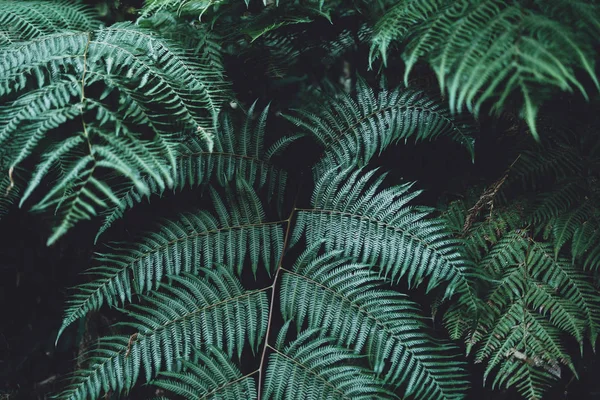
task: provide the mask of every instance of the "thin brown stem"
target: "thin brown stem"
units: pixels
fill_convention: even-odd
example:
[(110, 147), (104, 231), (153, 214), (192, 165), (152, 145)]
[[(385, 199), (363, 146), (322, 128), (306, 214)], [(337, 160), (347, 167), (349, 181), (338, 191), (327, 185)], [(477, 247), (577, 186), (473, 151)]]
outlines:
[(272, 319), (274, 307), (274, 303), (276, 292), (276, 285), (281, 271), (283, 267), (283, 261), (285, 253), (289, 240), (292, 220), (296, 211), (296, 203), (300, 190), (298, 190), (292, 209), (287, 220), (287, 226), (282, 250), (274, 277), (272, 285), (270, 286), (271, 294), (267, 327), (265, 334), (265, 338), (258, 371), (258, 382), (257, 386), (258, 394), (257, 400), (261, 400), (261, 393), (263, 377), (263, 370), (265, 362), (267, 349), (269, 347), (269, 336), (272, 324)]

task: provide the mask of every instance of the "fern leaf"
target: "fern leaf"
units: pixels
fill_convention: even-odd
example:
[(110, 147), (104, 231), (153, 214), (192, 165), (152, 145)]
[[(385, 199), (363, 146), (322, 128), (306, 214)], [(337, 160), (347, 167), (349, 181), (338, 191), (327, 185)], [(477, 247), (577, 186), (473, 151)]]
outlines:
[[(250, 123), (254, 110), (254, 104), (249, 111), (249, 116), (241, 129), (236, 129), (229, 114), (222, 114), (217, 133), (214, 138), (213, 152), (205, 142), (196, 138), (190, 138), (180, 145), (175, 161), (175, 169), (178, 173), (173, 188), (176, 192), (186, 187), (193, 187), (213, 183), (225, 187), (237, 178), (241, 178), (257, 190), (266, 187), (269, 204), (273, 201), (280, 207), (284, 198), (288, 173), (274, 164), (274, 159), (282, 153), (287, 147), (301, 136), (299, 135), (284, 137), (265, 150), (264, 139), (268, 107), (262, 111), (256, 124)], [(108, 210), (104, 215), (104, 221), (97, 234), (96, 239), (110, 227), (114, 222), (122, 217), (126, 210), (153, 194), (162, 194), (165, 187), (160, 187), (147, 177), (143, 179), (150, 189), (146, 196), (133, 185), (123, 190), (118, 196), (121, 200), (118, 206)]]
[[(215, 76), (201, 58), (192, 57), (174, 42), (160, 37), (152, 31), (123, 22), (107, 28), (85, 32), (66, 31), (35, 36), (26, 41), (13, 43), (0, 48), (0, 101), (4, 101), (0, 109), (0, 145), (6, 148), (13, 169), (49, 142), (50, 146), (41, 150), (44, 165), (38, 165), (36, 175), (26, 191), (26, 200), (51, 169), (58, 171), (58, 184), (51, 189), (52, 196), (48, 196), (33, 208), (42, 211), (56, 206), (59, 219), (48, 242), (52, 243), (79, 221), (93, 217), (102, 209), (122, 205), (114, 190), (122, 176), (130, 180), (138, 195), (149, 192), (149, 187), (171, 187), (176, 176), (174, 155), (178, 140), (172, 132), (175, 126), (187, 133), (203, 136), (210, 150), (212, 131), (227, 89), (222, 76)], [(72, 137), (52, 135), (60, 126), (81, 124), (74, 132), (85, 139), (77, 152)], [(65, 172), (51, 164), (66, 157), (70, 158), (72, 170)], [(148, 126), (155, 132), (151, 140), (138, 133), (147, 131)], [(81, 19), (88, 18), (83, 8), (75, 6), (71, 11), (79, 10)], [(38, 2), (22, 2), (20, 7), (33, 8)], [(78, 20), (73, 15), (64, 20)], [(89, 89), (104, 86), (104, 90)], [(150, 183), (143, 182), (144, 175)]]
[(217, 213), (213, 214), (206, 211), (182, 214), (178, 219), (164, 221), (157, 231), (148, 233), (132, 244), (111, 244), (117, 251), (97, 256), (96, 261), (102, 264), (88, 271), (99, 278), (77, 287), (68, 305), (58, 336), (59, 337), (66, 327), (92, 310), (98, 309), (105, 302), (112, 306), (130, 301), (133, 293), (144, 293), (158, 287), (164, 275), (172, 275), (187, 272), (196, 273), (201, 265), (210, 266), (217, 264), (227, 265), (241, 274), (244, 263), (248, 260), (254, 273), (261, 262), (269, 272), (277, 262), (283, 249), (283, 221), (264, 222), (264, 214), (257, 196), (248, 185), (240, 182), (235, 198), (230, 191), (226, 198), (227, 207), (214, 189), (210, 193)]
[(474, 144), (471, 127), (464, 121), (451, 115), (444, 107), (421, 92), (396, 90), (390, 91), (384, 89), (376, 93), (359, 79), (356, 99), (344, 94), (330, 100), (317, 114), (301, 110), (295, 110), (298, 116), (287, 116), (287, 118), (310, 133), (324, 148), (324, 158), (316, 169), (325, 171), (333, 166), (364, 166), (374, 155), (383, 151), (392, 143), (414, 137), (416, 141), (434, 138), (443, 134), (447, 134), (466, 147), (473, 158)]
[(537, 138), (536, 119), (540, 103), (549, 98), (549, 88), (565, 91), (579, 90), (587, 98), (586, 89), (576, 74), (577, 70), (582, 70), (599, 86), (594, 69), (594, 53), (591, 47), (584, 45), (594, 36), (588, 36), (590, 31), (594, 31), (600, 21), (597, 4), (589, 7), (593, 11), (576, 24), (571, 21), (574, 10), (563, 6), (564, 14), (550, 13), (546, 10), (552, 6), (543, 6), (541, 10), (529, 4), (499, 0), (464, 0), (456, 1), (442, 0), (430, 1), (419, 0), (398, 3), (375, 25), (371, 55), (371, 62), (377, 53), (387, 54), (389, 43), (397, 40), (406, 43), (403, 57), (406, 63), (405, 82), (416, 63), (422, 59), (427, 60), (436, 72), (442, 93), (448, 93), (451, 110), (460, 112), (465, 106), (476, 115), (484, 103), (492, 101), (492, 110), (502, 110), (515, 92), (520, 95), (522, 116), (528, 124), (532, 135)]
[(100, 25), (98, 17), (92, 8), (78, 1), (62, 0), (55, 1), (19, 0), (1, 0), (0, 7), (3, 11), (0, 17), (0, 31), (4, 32), (0, 40), (0, 46), (14, 42), (27, 40), (59, 31), (87, 31), (97, 29)]
[(363, 263), (377, 266), (385, 277), (397, 282), (404, 277), (410, 287), (417, 286), (427, 278), (429, 290), (447, 281), (446, 297), (450, 297), (456, 290), (463, 300), (469, 303), (475, 312), (477, 302), (469, 278), (471, 264), (463, 257), (458, 240), (452, 239), (442, 219), (427, 218), (430, 213), (430, 209), (406, 205), (420, 193), (410, 191), (411, 183), (380, 190), (384, 174), (372, 184), (368, 184), (375, 171), (365, 173), (361, 170), (344, 170), (331, 169), (317, 182), (312, 198), (313, 209), (299, 209), (297, 222), (291, 238), (291, 245), (295, 244), (304, 236), (309, 247), (324, 240), (326, 252), (343, 248), (345, 256), (351, 256)]
[(121, 324), (135, 328), (135, 333), (130, 336), (115, 336), (101, 339), (97, 348), (91, 351), (87, 359), (87, 366), (76, 373), (68, 387), (57, 398), (70, 400), (98, 398), (101, 392), (113, 391), (119, 393), (129, 390), (137, 380), (143, 368), (146, 381), (150, 381), (162, 368), (168, 371), (174, 370), (178, 358), (188, 358), (194, 349), (206, 344), (226, 349), (229, 357), (236, 352), (239, 357), (246, 340), (250, 340), (253, 348), (263, 340), (266, 329), (268, 310), (267, 298), (263, 290), (245, 291), (239, 281), (226, 268), (218, 267), (214, 269), (202, 269), (203, 279), (189, 274), (170, 277), (171, 283), (163, 285), (162, 291), (150, 296), (142, 296), (145, 305), (136, 305), (128, 314), (133, 321)]
[(512, 232), (501, 239), (481, 262), (481, 267), (487, 269), (498, 279), (489, 295), (489, 303), (500, 313), (513, 302), (517, 302), (522, 298), (527, 300), (526, 305), (543, 315), (548, 315), (555, 326), (571, 334), (581, 342), (584, 333), (589, 334), (590, 342), (594, 347), (598, 334), (600, 315), (597, 311), (600, 298), (584, 273), (578, 270), (566, 259), (555, 257), (551, 245), (534, 241), (523, 236), (522, 232)]
[(553, 234), (555, 249), (555, 255), (557, 256), (564, 244), (568, 241), (572, 239), (577, 230), (581, 228), (586, 221), (590, 218), (595, 210), (590, 201), (585, 201), (576, 208), (565, 213), (554, 219), (553, 224)]
[(356, 365), (356, 360), (361, 357), (345, 349), (334, 345), (331, 339), (316, 336), (319, 330), (307, 330), (299, 334), (298, 338), (284, 347), (283, 341), (289, 325), (285, 324), (280, 333), (276, 346), (271, 348), (273, 352), (269, 358), (265, 383), (264, 398), (279, 400), (287, 399), (312, 400), (329, 398), (356, 399), (391, 398), (394, 396), (382, 388), (381, 384), (372, 373)]
[(284, 320), (293, 320), (299, 328), (307, 325), (309, 329), (321, 329), (323, 334), (331, 337), (338, 345), (351, 348), (354, 353), (365, 353), (371, 368), (388, 384), (405, 387), (404, 395), (422, 399), (445, 399), (461, 397), (467, 384), (464, 365), (450, 358), (449, 353), (458, 353), (457, 349), (433, 339), (427, 335), (425, 326), (415, 303), (393, 291), (382, 289), (382, 279), (367, 265), (349, 263), (347, 259), (340, 258), (341, 251), (330, 253), (312, 260), (309, 253), (299, 259), (292, 270), (286, 270), (282, 278), (280, 300)]
[(252, 400), (257, 398), (255, 383), (251, 377), (242, 375), (238, 368), (223, 351), (214, 346), (207, 346), (206, 354), (196, 350), (193, 356), (196, 361), (181, 360), (182, 371), (165, 371), (160, 373), (156, 380), (149, 382), (154, 386), (167, 390), (186, 399), (200, 399), (212, 396), (227, 399), (243, 399)]
[(531, 313), (522, 302), (518, 301), (513, 304), (494, 325), (485, 339), (483, 346), (476, 356), (478, 361), (489, 358), (484, 377), (484, 381), (496, 366), (501, 365), (493, 385), (514, 386), (528, 399), (539, 399), (552, 381), (560, 377), (560, 369), (557, 362), (567, 365), (573, 370), (572, 362), (560, 342), (560, 332), (540, 316)]

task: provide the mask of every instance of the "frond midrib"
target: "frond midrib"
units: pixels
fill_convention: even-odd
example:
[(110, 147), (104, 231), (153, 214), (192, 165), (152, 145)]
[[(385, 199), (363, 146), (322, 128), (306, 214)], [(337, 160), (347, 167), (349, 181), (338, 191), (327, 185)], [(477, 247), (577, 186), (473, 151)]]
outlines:
[(361, 220), (384, 227), (385, 229), (389, 229), (397, 233), (401, 233), (418, 242), (438, 256), (449, 264), (458, 268), (458, 266), (452, 261), (447, 259), (447, 255), (442, 252), (430, 243), (414, 234), (409, 232), (404, 228), (390, 224), (380, 220), (360, 214), (356, 214), (338, 210), (319, 208), (296, 208), (295, 211), (313, 213), (335, 214)]
[[(96, 289), (92, 294), (88, 295), (86, 300), (77, 308), (77, 312), (84, 308), (84, 305), (88, 304), (105, 286), (114, 280), (117, 275), (125, 271), (133, 269), (133, 264), (151, 254), (159, 252), (169, 247), (175, 243), (188, 240), (195, 237), (206, 236), (224, 231), (243, 229), (262, 226), (268, 226), (286, 223), (288, 220), (278, 220), (278, 221), (241, 225), (216, 229), (208, 231), (198, 232), (174, 239), (150, 251), (144, 252), (139, 256), (130, 260), (127, 264), (117, 269), (113, 275), (103, 278), (105, 282)], [(70, 312), (70, 314), (74, 314), (74, 312)]]
[(461, 137), (468, 138), (468, 135), (464, 134), (452, 120), (438, 111), (432, 110), (428, 108), (420, 106), (404, 105), (396, 105), (394, 106), (387, 106), (376, 110), (357, 119), (355, 123), (349, 124), (344, 129), (335, 129), (336, 136), (328, 141), (323, 141), (324, 146), (327, 147), (337, 143), (346, 137), (347, 131), (354, 131), (354, 133), (358, 134), (357, 129), (363, 122), (379, 114), (384, 114), (393, 109), (405, 110), (406, 111), (410, 110), (428, 113), (446, 121), (455, 130), (461, 133)]
[[(271, 286), (264, 288), (242, 293), (233, 297), (228, 298), (202, 308), (198, 308), (183, 315), (168, 321), (164, 323), (159, 327), (148, 332), (144, 333), (139, 333), (135, 340), (130, 343), (132, 345), (144, 339), (152, 336), (165, 329), (170, 325), (186, 319), (198, 314), (200, 314), (217, 306), (234, 302), (245, 297), (249, 297), (270, 289), (271, 289)], [(126, 346), (120, 350), (116, 351), (114, 355), (106, 358), (103, 362), (94, 364), (94, 368), (85, 376), (80, 376), (79, 384), (85, 384), (89, 377), (95, 374), (104, 367), (107, 363), (112, 362), (115, 358), (120, 357), (122, 353), (127, 353), (131, 346)]]
[[(284, 271), (300, 278), (322, 289), (331, 293), (336, 297), (340, 298), (343, 302), (348, 303), (370, 319), (374, 321), (376, 325), (386, 332), (391, 337), (407, 351), (411, 354), (413, 359), (421, 361), (421, 358), (413, 351), (411, 347), (405, 345), (402, 337), (396, 334), (386, 325), (375, 316), (367, 311), (360, 305), (343, 295), (343, 293), (336, 291), (326, 286), (303, 275), (285, 268), (280, 268)], [(428, 368), (423, 368), (429, 379), (428, 380), (435, 383), (439, 393), (444, 393), (445, 389), (438, 384), (438, 381), (434, 375), (432, 375)]]

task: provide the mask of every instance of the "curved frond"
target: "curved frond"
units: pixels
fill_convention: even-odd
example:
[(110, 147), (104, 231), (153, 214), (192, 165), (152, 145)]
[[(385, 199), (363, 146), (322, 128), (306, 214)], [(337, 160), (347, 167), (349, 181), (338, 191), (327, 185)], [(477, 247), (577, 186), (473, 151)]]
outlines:
[(501, 111), (516, 94), (519, 98), (522, 116), (526, 121), (533, 135), (537, 138), (536, 119), (540, 104), (549, 98), (554, 90), (579, 91), (587, 98), (586, 91), (577, 71), (584, 71), (598, 88), (598, 81), (594, 69), (595, 53), (590, 43), (594, 41), (600, 20), (600, 6), (575, 1), (587, 11), (584, 19), (580, 8), (567, 6), (565, 0), (553, 7), (542, 2), (527, 3), (501, 0), (417, 0), (400, 2), (389, 10), (378, 22), (374, 29), (371, 62), (377, 54), (387, 54), (390, 42), (400, 41), (406, 44), (403, 54), (406, 63), (405, 82), (414, 66), (421, 60), (426, 60), (436, 72), (442, 93), (448, 93), (450, 109), (459, 112), (465, 107), (477, 115), (484, 103), (491, 102), (493, 110)]
[(69, 386), (58, 395), (58, 399), (97, 399), (101, 392), (113, 391), (119, 393), (129, 390), (137, 380), (143, 368), (146, 381), (150, 381), (162, 369), (169, 371), (174, 369), (178, 359), (189, 357), (193, 350), (207, 344), (225, 349), (230, 358), (235, 352), (239, 358), (246, 340), (254, 348), (263, 340), (266, 329), (268, 310), (267, 298), (263, 290), (246, 291), (227, 268), (219, 267), (215, 269), (202, 269), (203, 279), (189, 274), (169, 277), (171, 283), (162, 286), (161, 291), (149, 296), (142, 296), (142, 304), (133, 306), (127, 313), (133, 321), (120, 324), (131, 327), (136, 331), (130, 336), (114, 336), (101, 339), (97, 348), (90, 351), (86, 361), (87, 366), (76, 372)]
[(157, 231), (147, 233), (133, 243), (111, 244), (110, 248), (115, 250), (104, 254), (97, 254), (96, 261), (102, 265), (89, 269), (88, 274), (96, 276), (96, 280), (78, 286), (70, 299), (65, 314), (58, 338), (66, 327), (89, 312), (98, 309), (106, 302), (110, 306), (130, 302), (133, 294), (145, 293), (159, 286), (164, 275), (174, 275), (186, 272), (197, 273), (201, 266), (225, 265), (241, 274), (242, 268), (248, 261), (255, 274), (259, 264), (263, 264), (267, 271), (271, 271), (283, 250), (283, 226), (285, 221), (265, 222), (261, 204), (252, 189), (241, 183), (235, 196), (230, 191), (224, 201), (213, 189), (211, 193), (216, 212), (212, 214), (206, 211), (183, 213), (178, 219), (164, 221)]
[(14, 42), (28, 40), (55, 32), (72, 30), (77, 31), (87, 31), (96, 29), (101, 25), (94, 9), (78, 1), (66, 0), (51, 1), (43, 0), (0, 0), (0, 8), (3, 12), (0, 16), (0, 46)]
[(210, 396), (226, 399), (254, 400), (257, 396), (254, 378), (247, 376), (243, 376), (239, 369), (223, 351), (216, 347), (208, 345), (206, 353), (196, 351), (193, 357), (194, 361), (181, 360), (182, 371), (166, 371), (159, 373), (158, 377), (149, 383), (155, 386), (166, 390), (186, 399), (204, 399)]
[(308, 247), (324, 240), (326, 251), (343, 250), (345, 255), (353, 257), (363, 263), (376, 266), (385, 277), (397, 282), (403, 277), (412, 288), (428, 279), (428, 290), (443, 283), (447, 283), (446, 298), (458, 291), (461, 301), (467, 302), (475, 313), (476, 301), (469, 277), (472, 264), (463, 256), (459, 241), (452, 238), (443, 220), (429, 217), (431, 210), (427, 208), (407, 205), (421, 192), (410, 190), (412, 183), (381, 189), (385, 174), (370, 183), (376, 171), (345, 170), (331, 169), (317, 182), (312, 198), (312, 209), (298, 209), (297, 223), (292, 235), (292, 245), (305, 236)]
[[(225, 187), (237, 178), (242, 178), (258, 191), (266, 186), (268, 203), (275, 202), (280, 208), (284, 197), (288, 173), (274, 164), (274, 158), (280, 155), (284, 149), (301, 136), (299, 135), (284, 137), (266, 149), (264, 148), (266, 121), (268, 113), (268, 106), (260, 113), (256, 123), (251, 122), (254, 111), (254, 104), (249, 111), (249, 115), (241, 127), (235, 127), (229, 114), (222, 114), (211, 152), (207, 143), (194, 137), (188, 138), (180, 145), (175, 160), (175, 168), (178, 173), (172, 189), (181, 190), (187, 186), (193, 187), (213, 183)], [(165, 187), (157, 187), (147, 176), (145, 180), (150, 188), (147, 196), (137, 190), (135, 186), (131, 186), (118, 196), (121, 200), (119, 206), (108, 210), (104, 217), (104, 222), (98, 231), (96, 239), (103, 233), (130, 208), (152, 194), (163, 193)]]
[[(128, 23), (120, 23), (107, 28), (87, 32), (65, 31), (34, 37), (26, 41), (13, 43), (0, 48), (0, 126), (0, 146), (7, 149), (9, 168), (15, 168), (36, 152), (42, 153), (42, 161), (22, 200), (30, 196), (51, 170), (56, 182), (44, 199), (33, 207), (38, 210), (55, 209), (60, 220), (48, 242), (53, 243), (78, 221), (91, 218), (101, 210), (121, 205), (114, 189), (124, 180), (130, 181), (139, 194), (147, 193), (150, 187), (171, 187), (176, 176), (175, 153), (179, 140), (176, 130), (203, 137), (210, 149), (212, 133), (227, 87), (222, 78), (213, 74), (202, 58), (194, 57), (176, 43), (159, 36), (154, 32)], [(34, 7), (36, 2), (23, 2), (24, 7)]]
[(285, 270), (282, 279), (280, 299), (282, 313), (285, 320), (293, 320), (298, 327), (306, 326), (310, 329), (320, 329), (340, 346), (349, 347), (355, 353), (365, 353), (371, 367), (383, 381), (396, 387), (403, 386), (405, 396), (413, 396), (418, 399), (448, 399), (461, 397), (467, 385), (466, 375), (463, 364), (452, 358), (452, 353), (458, 354), (458, 349), (447, 343), (435, 340), (428, 335), (426, 326), (416, 304), (405, 296), (382, 287), (384, 282), (370, 266), (352, 263), (340, 256), (342, 251), (330, 253), (312, 260), (310, 252), (299, 259), (291, 270)]
[(334, 341), (318, 336), (318, 330), (308, 330), (300, 333), (298, 338), (284, 347), (284, 339), (289, 325), (285, 325), (279, 335), (277, 345), (271, 348), (273, 352), (269, 358), (265, 383), (265, 398), (279, 400), (316, 400), (332, 398), (360, 400), (394, 398), (392, 394), (383, 389), (382, 384), (372, 373), (358, 366), (356, 360), (361, 357), (346, 349), (333, 345)]
[(492, 330), (487, 334), (483, 346), (477, 354), (476, 359), (480, 362), (484, 359), (489, 359), (484, 376), (484, 380), (499, 366), (493, 385), (504, 387), (516, 386), (518, 390), (525, 398), (533, 400), (543, 398), (543, 394), (560, 376), (560, 364), (566, 365), (573, 369), (573, 365), (566, 351), (560, 342), (560, 331), (554, 327), (543, 318), (533, 313), (521, 302), (516, 302), (496, 321)]
[[(568, 353), (562, 343), (562, 337), (565, 333), (576, 339), (583, 352), (583, 342), (587, 336), (594, 347), (600, 322), (598, 310), (600, 298), (586, 275), (566, 259), (555, 256), (552, 245), (535, 241), (522, 230), (513, 230), (503, 234), (479, 263), (479, 267), (489, 275), (486, 298), (487, 311), (481, 313), (476, 330), (469, 339), (480, 348), (476, 354), (476, 362), (486, 362), (485, 378), (492, 373), (496, 375), (493, 385), (509, 387), (514, 385), (526, 398), (539, 399), (552, 382), (560, 378), (561, 364), (575, 372), (574, 366)], [(453, 311), (449, 323), (459, 323), (455, 319), (469, 314)]]
[(397, 89), (392, 91), (383, 89), (376, 93), (361, 80), (358, 81), (356, 99), (346, 94), (341, 94), (329, 100), (317, 113), (301, 110), (295, 110), (296, 115), (285, 116), (312, 135), (324, 148), (323, 159), (316, 168), (320, 171), (325, 171), (334, 166), (364, 166), (375, 155), (381, 152), (392, 143), (414, 137), (415, 141), (430, 139), (446, 134), (466, 147), (473, 158), (474, 140), (472, 136), (472, 127), (458, 117), (452, 116), (439, 102), (428, 97), (423, 92)]

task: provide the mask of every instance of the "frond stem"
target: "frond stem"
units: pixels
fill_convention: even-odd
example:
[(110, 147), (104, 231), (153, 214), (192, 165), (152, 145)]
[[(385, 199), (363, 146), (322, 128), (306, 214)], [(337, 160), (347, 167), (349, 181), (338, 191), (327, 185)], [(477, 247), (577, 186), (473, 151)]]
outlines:
[(265, 334), (265, 341), (262, 352), (258, 372), (258, 382), (257, 386), (258, 394), (257, 399), (261, 400), (261, 395), (263, 372), (267, 347), (272, 348), (268, 343), (269, 335), (272, 324), (272, 320), (275, 296), (275, 289), (280, 273), (283, 268), (283, 261), (285, 253), (289, 240), (291, 228), (291, 222), (297, 210), (296, 204), (300, 190), (298, 190), (294, 202), (292, 209), (288, 217), (285, 221), (287, 224), (282, 250), (272, 284), (267, 288), (271, 289), (271, 294), (268, 318), (267, 326)]

